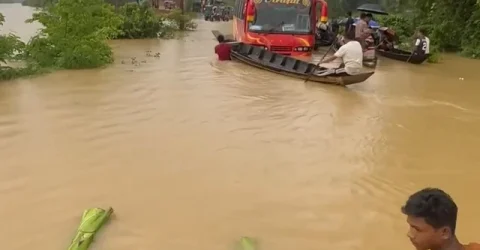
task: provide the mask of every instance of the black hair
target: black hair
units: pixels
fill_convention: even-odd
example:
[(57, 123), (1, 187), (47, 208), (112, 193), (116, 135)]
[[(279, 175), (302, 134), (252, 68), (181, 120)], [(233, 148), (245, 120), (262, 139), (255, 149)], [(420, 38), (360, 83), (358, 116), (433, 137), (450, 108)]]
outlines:
[(348, 39), (349, 40), (355, 40), (355, 33), (353, 32), (345, 32), (344, 38)]
[(411, 195), (401, 209), (405, 215), (416, 217), (424, 219), (426, 223), (436, 229), (438, 229), (445, 226), (450, 228), (453, 236), (455, 234), (457, 215), (458, 210), (457, 206), (451, 197), (447, 193), (440, 189), (436, 188), (425, 188)]
[(351, 17), (352, 16), (352, 12), (350, 11), (348, 11), (347, 14), (347, 16)]
[(223, 35), (218, 35), (217, 37), (217, 41), (220, 43), (222, 43), (226, 40), (225, 39)]
[(360, 19), (364, 19), (367, 15), (367, 14), (362, 12), (360, 15)]
[(367, 13), (366, 16), (367, 17), (373, 18), (373, 15), (371, 13)]
[(426, 31), (427, 32), (425, 28), (421, 27), (417, 29), (419, 30), (418, 31), (422, 33), (424, 35), (426, 35)]

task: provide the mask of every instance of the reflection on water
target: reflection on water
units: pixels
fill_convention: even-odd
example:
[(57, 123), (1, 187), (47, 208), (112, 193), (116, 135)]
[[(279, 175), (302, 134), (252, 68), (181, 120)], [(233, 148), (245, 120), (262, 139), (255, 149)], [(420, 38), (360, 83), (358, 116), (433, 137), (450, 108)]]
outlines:
[[(460, 205), (459, 235), (463, 241), (474, 240), (476, 212), (480, 207), (471, 197), (480, 170), (476, 166), (480, 159), (475, 151), (480, 141), (480, 102), (476, 95), (479, 90), (474, 74), (479, 62), (448, 55), (444, 64), (415, 66), (382, 59), (376, 74), (365, 83), (345, 88), (303, 82), (262, 71), (233, 62), (217, 62), (213, 54), (214, 41), (210, 29), (228, 30), (229, 24), (199, 21), (199, 29), (180, 40), (112, 41), (118, 62), (104, 69), (59, 72), (34, 78), (0, 83), (0, 208), (2, 244), (7, 249), (62, 249), (68, 245), (83, 209), (94, 206), (113, 206), (117, 216), (97, 240), (94, 249), (230, 249), (235, 239), (243, 235), (258, 236), (264, 249), (383, 249), (388, 248), (409, 249), (404, 219), (398, 210), (408, 194), (424, 186), (440, 186), (451, 192)], [(1, 5), (0, 10), (16, 17), (7, 21), (8, 27), (17, 27), (18, 33), (32, 30), (21, 21), (31, 10), (19, 6)], [(139, 66), (120, 63), (132, 57), (147, 61)], [(146, 50), (162, 53), (160, 58), (144, 57)]]

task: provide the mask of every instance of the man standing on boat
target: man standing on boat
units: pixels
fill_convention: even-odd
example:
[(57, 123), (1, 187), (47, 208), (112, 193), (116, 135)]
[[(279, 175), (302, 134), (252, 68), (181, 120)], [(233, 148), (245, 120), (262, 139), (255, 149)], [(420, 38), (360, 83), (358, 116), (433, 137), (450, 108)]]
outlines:
[(424, 29), (423, 28), (419, 28), (416, 34), (417, 40), (416, 38), (415, 44), (415, 48), (414, 50), (416, 55), (422, 55), (429, 54), (429, 50), (430, 42), (429, 38), (425, 35), (426, 33)]
[(227, 43), (223, 35), (219, 35), (218, 34), (217, 39), (219, 43), (215, 48), (215, 52), (218, 56), (218, 60), (222, 61), (227, 60), (231, 60), (230, 53), (231, 55), (231, 45)]
[(324, 72), (322, 72), (318, 75), (333, 75), (342, 74), (355, 75), (360, 74), (363, 67), (363, 51), (361, 46), (359, 42), (354, 39), (354, 33), (346, 33), (344, 38), (345, 44), (341, 46), (337, 52), (334, 55), (323, 60), (322, 63), (327, 63), (332, 61), (338, 58), (341, 58), (343, 67), (329, 69)]
[(370, 18), (367, 14), (361, 12), (360, 19), (356, 24), (355, 29), (355, 38), (361, 45), (364, 50), (366, 48), (365, 41), (372, 33), (373, 32), (370, 28), (369, 26)]
[(467, 245), (461, 244), (455, 235), (456, 229), (457, 214), (458, 210), (457, 206), (451, 197), (441, 189), (433, 188), (426, 188), (411, 195), (401, 209), (402, 213), (407, 216), (407, 222), (410, 227), (407, 235), (411, 242), (417, 250), (480, 250), (480, 244), (476, 243), (471, 243)]

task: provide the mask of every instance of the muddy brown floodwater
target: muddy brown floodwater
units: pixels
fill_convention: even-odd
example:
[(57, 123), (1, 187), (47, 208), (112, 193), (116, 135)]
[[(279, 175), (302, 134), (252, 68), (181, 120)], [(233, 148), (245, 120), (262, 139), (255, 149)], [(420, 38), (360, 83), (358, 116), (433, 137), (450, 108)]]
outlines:
[[(460, 205), (458, 233), (462, 241), (478, 240), (478, 187), (480, 171), (480, 107), (479, 62), (449, 55), (442, 64), (417, 66), (382, 59), (375, 75), (364, 83), (345, 88), (303, 82), (255, 69), (233, 62), (217, 62), (213, 53), (214, 42), (210, 29), (230, 30), (230, 23), (212, 23), (199, 20), (199, 29), (180, 40), (113, 41), (117, 62), (104, 69), (57, 72), (39, 77), (0, 83), (0, 231), (2, 248), (10, 250), (43, 250), (66, 249), (76, 229), (83, 209), (96, 206), (116, 208), (116, 216), (97, 239), (92, 249), (139, 250), (165, 249), (174, 250), (228, 250), (241, 235), (258, 237), (264, 250), (334, 250), (412, 249), (406, 236), (407, 227), (399, 208), (410, 193), (426, 186), (439, 186), (451, 193)], [(8, 27), (27, 37), (36, 29), (23, 23), (33, 10), (17, 5), (0, 5), (0, 11), (6, 14)], [(128, 64), (131, 57), (147, 61), (139, 66)], [(162, 53), (160, 58), (145, 57), (146, 50)]]

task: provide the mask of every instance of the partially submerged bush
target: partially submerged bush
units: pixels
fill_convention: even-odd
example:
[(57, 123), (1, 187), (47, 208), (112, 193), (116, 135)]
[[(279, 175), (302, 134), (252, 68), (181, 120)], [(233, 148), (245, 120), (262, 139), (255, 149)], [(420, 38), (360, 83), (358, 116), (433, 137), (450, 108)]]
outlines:
[(45, 8), (39, 12), (34, 14), (30, 22), (37, 21), (43, 25), (43, 27), (38, 35), (32, 38), (26, 48), (26, 54), (30, 63), (35, 63), (43, 67), (55, 67), (71, 69), (74, 68), (90, 68), (102, 66), (113, 61), (113, 54), (111, 49), (106, 43), (107, 39), (114, 37), (119, 31), (118, 28), (121, 22), (120, 17), (114, 13), (113, 6), (104, 3), (103, 0), (60, 0), (55, 4)]
[[(8, 34), (4, 35), (0, 35), (0, 80), (7, 80), (15, 78), (22, 76), (30, 75), (35, 73), (35, 69), (30, 67), (11, 67), (6, 65), (8, 61), (12, 61), (17, 60), (22, 58), (25, 46), (25, 44), (16, 36), (12, 34)], [(4, 16), (0, 12), (0, 27), (5, 20)]]
[(132, 39), (145, 38), (168, 37), (173, 34), (173, 29), (166, 24), (162, 16), (157, 16), (153, 9), (149, 5), (145, 3), (141, 5), (134, 3), (129, 3), (119, 8), (118, 14), (121, 18), (123, 23), (119, 26), (121, 31), (116, 38), (123, 38)]
[(176, 9), (172, 11), (165, 15), (165, 18), (172, 21), (177, 29), (184, 31), (185, 30), (194, 30), (197, 28), (197, 24), (193, 21), (193, 15), (192, 13), (188, 13), (182, 14), (181, 10)]

